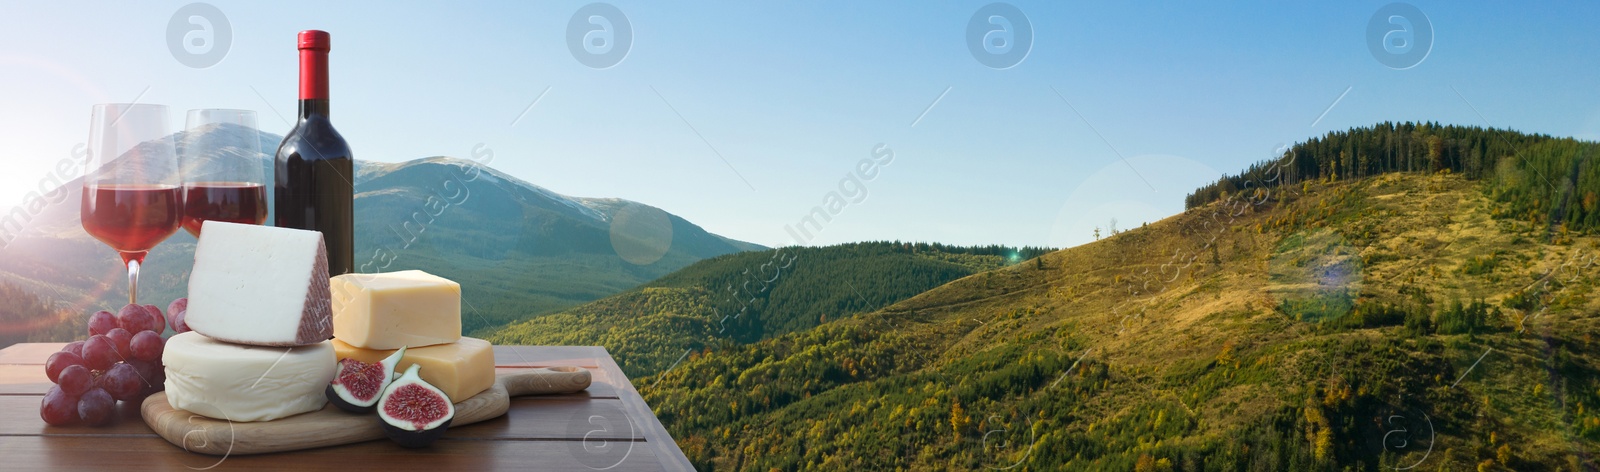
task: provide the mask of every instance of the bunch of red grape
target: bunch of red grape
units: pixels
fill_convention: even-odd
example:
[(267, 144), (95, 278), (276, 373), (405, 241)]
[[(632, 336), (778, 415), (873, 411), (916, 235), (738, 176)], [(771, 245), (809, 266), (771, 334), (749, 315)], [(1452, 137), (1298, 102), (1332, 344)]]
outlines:
[[(86, 340), (69, 343), (59, 352), (52, 354), (45, 363), (46, 374), (54, 384), (44, 397), (41, 406), (41, 416), (45, 422), (57, 426), (74, 424), (105, 425), (112, 420), (116, 401), (133, 402), (164, 388), (165, 373), (161, 361), (165, 340), (160, 334), (166, 330), (167, 320), (156, 306), (128, 304), (114, 314), (108, 311), (99, 311), (90, 316), (88, 323), (90, 337)], [(173, 329), (178, 332), (188, 331), (181, 320), (186, 313), (187, 299), (179, 299), (168, 305), (168, 313), (173, 314)]]

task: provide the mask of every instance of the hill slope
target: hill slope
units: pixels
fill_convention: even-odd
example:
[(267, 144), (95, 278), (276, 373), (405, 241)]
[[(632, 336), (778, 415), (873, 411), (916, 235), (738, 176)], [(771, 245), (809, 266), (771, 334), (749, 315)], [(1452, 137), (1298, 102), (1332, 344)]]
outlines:
[(1493, 201), (1494, 186), (1453, 175), (1391, 174), (1348, 182), (1305, 181), (1278, 191), (1240, 194), (1099, 242), (1044, 255), (1040, 264), (1029, 262), (966, 277), (880, 310), (751, 344), (698, 351), (662, 375), (635, 379), (649, 403), (697, 465), (719, 469), (780, 469), (1253, 470), (1385, 470), (1416, 465), (1421, 470), (1593, 468), (1600, 432), (1600, 358), (1595, 349), (1599, 237), (1571, 235), (1550, 239), (1548, 224), (1501, 218), (1509, 204)]
[(871, 242), (815, 248), (797, 247), (732, 254), (704, 260), (630, 291), (567, 310), (506, 327), (489, 338), (495, 343), (543, 345), (598, 345), (606, 347), (630, 378), (662, 372), (691, 351), (719, 345), (744, 343), (812, 328), (829, 320), (878, 309), (972, 273), (1000, 267), (1021, 256), (1042, 253), (1041, 248), (957, 247), (921, 243)]

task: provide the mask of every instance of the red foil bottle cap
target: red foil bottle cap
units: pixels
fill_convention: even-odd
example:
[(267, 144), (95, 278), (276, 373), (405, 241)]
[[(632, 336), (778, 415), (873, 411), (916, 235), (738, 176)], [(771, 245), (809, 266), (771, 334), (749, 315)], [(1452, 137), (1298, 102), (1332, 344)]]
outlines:
[(328, 32), (317, 30), (307, 30), (298, 33), (298, 53), (300, 57), (300, 99), (328, 99), (328, 53), (330, 49), (330, 36)]
[(312, 50), (329, 51), (331, 48), (331, 42), (329, 33), (319, 30), (305, 30), (298, 33), (298, 49), (303, 50)]

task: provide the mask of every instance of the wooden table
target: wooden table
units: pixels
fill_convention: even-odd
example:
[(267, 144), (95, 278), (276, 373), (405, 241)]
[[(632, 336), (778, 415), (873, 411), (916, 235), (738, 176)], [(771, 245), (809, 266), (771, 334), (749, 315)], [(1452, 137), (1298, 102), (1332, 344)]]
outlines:
[(59, 343), (28, 343), (0, 349), (0, 470), (190, 470), (216, 466), (211, 470), (423, 470), (433, 472), (468, 470), (611, 470), (692, 470), (690, 463), (603, 347), (494, 346), (497, 370), (503, 373), (521, 368), (562, 365), (582, 366), (592, 373), (593, 383), (587, 391), (571, 395), (513, 397), (509, 412), (501, 418), (448, 430), (445, 437), (427, 449), (405, 450), (386, 440), (295, 452), (245, 456), (208, 456), (189, 453), (155, 435), (140, 418), (137, 403), (118, 402), (118, 419), (109, 427), (56, 427), (45, 424), (38, 413), (43, 394), (52, 386), (43, 369), (45, 359), (64, 345)]

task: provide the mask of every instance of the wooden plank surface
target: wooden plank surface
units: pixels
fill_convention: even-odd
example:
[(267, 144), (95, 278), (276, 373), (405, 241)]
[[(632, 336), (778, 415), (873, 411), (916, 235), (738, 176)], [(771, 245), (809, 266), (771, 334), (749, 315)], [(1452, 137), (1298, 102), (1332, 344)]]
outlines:
[(48, 378), (42, 365), (0, 365), (0, 396), (21, 394), (28, 395), (44, 395), (53, 384)]
[(18, 344), (0, 350), (0, 458), (6, 458), (4, 469), (43, 470), (115, 469), (126, 470), (165, 470), (216, 466), (217, 470), (424, 470), (432, 472), (443, 470), (692, 470), (691, 465), (608, 353), (601, 347), (569, 346), (494, 346), (498, 374), (530, 367), (573, 365), (589, 369), (594, 380), (586, 391), (573, 394), (517, 397), (505, 417), (451, 430), (429, 449), (405, 450), (386, 440), (289, 453), (220, 457), (190, 454), (158, 437), (140, 421), (137, 404), (119, 404), (118, 420), (106, 427), (55, 427), (44, 424), (38, 415), (39, 401), (51, 385), (43, 371), (43, 360), (65, 343)]
[(412, 450), (402, 449), (387, 441), (375, 441), (352, 445), (282, 454), (219, 457), (191, 454), (157, 437), (22, 437), (0, 437), (0, 458), (4, 458), (7, 470), (80, 470), (159, 471), (208, 469), (222, 471), (347, 471), (367, 468), (388, 471), (423, 471), (430, 472), (496, 470), (583, 471), (648, 471), (673, 470), (663, 465), (653, 449), (632, 441), (585, 442), (581, 441), (463, 440), (442, 439), (426, 449)]
[(66, 343), (20, 343), (0, 350), (0, 364), (17, 364), (42, 365), (50, 354), (60, 351)]
[(112, 435), (135, 435), (157, 437), (144, 423), (140, 415), (138, 403), (118, 402), (116, 413), (118, 417), (109, 425), (98, 427), (75, 426), (65, 427), (52, 426), (44, 423), (39, 413), (43, 395), (0, 395), (0, 436), (26, 435), (81, 436)]
[[(693, 467), (688, 461), (685, 455), (631, 383), (623, 375), (621, 370), (608, 353), (601, 358), (601, 371), (614, 374), (621, 381), (611, 385), (618, 388), (619, 396), (623, 401), (628, 418), (636, 422), (632, 427), (641, 428), (646, 438), (645, 445), (653, 450), (655, 456), (664, 458), (664, 466), (669, 470), (694, 471)], [(604, 347), (594, 347), (595, 349), (605, 353)]]

